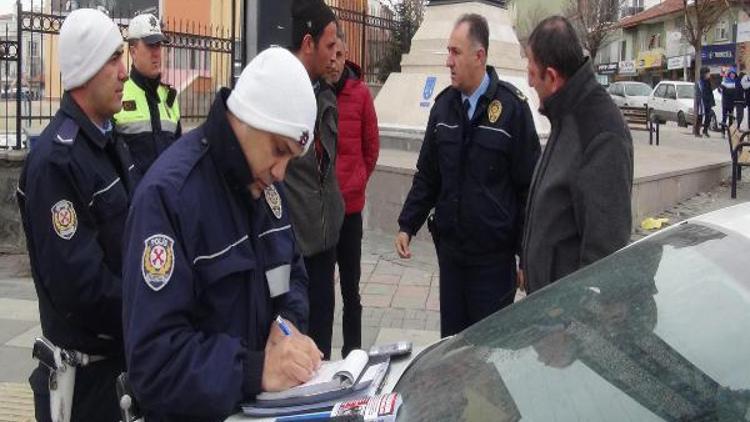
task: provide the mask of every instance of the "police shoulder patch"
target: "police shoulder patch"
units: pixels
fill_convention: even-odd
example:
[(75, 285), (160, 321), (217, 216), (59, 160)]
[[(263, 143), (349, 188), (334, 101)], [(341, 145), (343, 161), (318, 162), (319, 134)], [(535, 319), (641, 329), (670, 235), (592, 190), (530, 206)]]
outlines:
[(269, 207), (277, 219), (281, 219), (283, 213), (283, 209), (280, 196), (274, 185), (270, 185), (264, 189), (264, 196)]
[(55, 232), (59, 237), (65, 240), (70, 240), (76, 232), (78, 223), (75, 209), (72, 203), (68, 200), (63, 199), (54, 204), (51, 209), (52, 215), (52, 221)]
[(144, 280), (148, 287), (155, 291), (159, 291), (169, 282), (174, 270), (174, 242), (172, 238), (163, 234), (155, 234), (144, 240), (144, 249), (142, 259), (142, 273)]

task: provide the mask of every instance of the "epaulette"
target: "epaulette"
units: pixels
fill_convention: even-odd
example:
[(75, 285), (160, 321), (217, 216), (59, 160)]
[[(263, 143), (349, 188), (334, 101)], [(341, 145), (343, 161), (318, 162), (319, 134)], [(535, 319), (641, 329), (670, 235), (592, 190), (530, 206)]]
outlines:
[(512, 84), (508, 82), (502, 80), (498, 80), (498, 85), (504, 88), (509, 91), (514, 95), (520, 100), (523, 102), (527, 102), (527, 97), (524, 95), (522, 91)]
[(68, 145), (72, 145), (76, 138), (79, 130), (79, 126), (76, 121), (68, 117), (67, 116), (58, 129), (53, 141), (59, 144)]

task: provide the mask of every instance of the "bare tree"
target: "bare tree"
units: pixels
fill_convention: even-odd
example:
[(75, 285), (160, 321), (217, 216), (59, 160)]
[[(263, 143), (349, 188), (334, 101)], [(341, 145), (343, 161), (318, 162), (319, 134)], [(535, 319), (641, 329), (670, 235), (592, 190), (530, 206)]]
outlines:
[[(524, 10), (522, 15), (517, 16), (514, 25), (518, 39), (522, 46), (526, 46), (526, 42), (531, 33), (540, 22), (550, 15), (550, 13), (545, 6), (540, 3), (536, 3), (527, 10)], [(523, 0), (515, 0), (519, 2)]]
[[(707, 33), (729, 9), (729, 0), (683, 0), (683, 7), (684, 27), (683, 32), (688, 43), (694, 48), (695, 53), (694, 79), (697, 83), (700, 79), (700, 70), (702, 66), (702, 59), (701, 55), (703, 38)], [(700, 110), (699, 103), (702, 100), (696, 96), (694, 103), (694, 110)], [(693, 124), (693, 133), (698, 136), (700, 124)]]
[(581, 41), (583, 48), (587, 50), (592, 60), (592, 62), (608, 35), (614, 31), (617, 27), (621, 7), (624, 2), (623, 0), (570, 0), (565, 13), (571, 21)]
[(402, 56), (410, 51), (411, 41), (414, 35), (421, 24), (424, 16), (424, 11), (426, 4), (426, 0), (389, 0), (390, 7), (394, 12), (395, 18), (398, 22), (398, 29), (391, 35), (388, 51), (386, 55), (379, 64), (379, 73), (378, 78), (381, 82), (385, 81), (390, 73), (395, 72), (400, 72), (401, 69), (400, 64)]

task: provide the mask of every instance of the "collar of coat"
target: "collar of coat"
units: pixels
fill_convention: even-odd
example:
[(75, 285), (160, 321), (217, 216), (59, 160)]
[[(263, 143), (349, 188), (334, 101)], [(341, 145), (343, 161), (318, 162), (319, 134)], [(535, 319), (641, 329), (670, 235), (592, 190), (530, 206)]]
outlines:
[(217, 94), (204, 126), (204, 134), (209, 146), (209, 152), (213, 160), (221, 170), (227, 182), (232, 188), (245, 189), (252, 181), (252, 172), (237, 138), (228, 121), (226, 102), (231, 92), (229, 88), (221, 88)]
[(153, 99), (157, 102), (160, 102), (157, 91), (161, 83), (161, 74), (156, 78), (148, 78), (136, 69), (134, 65), (131, 65), (131, 70), (129, 76), (132, 81), (139, 87), (143, 90)]
[(574, 74), (573, 76), (568, 79), (560, 90), (543, 101), (542, 106), (539, 111), (550, 119), (554, 119), (564, 114), (575, 110), (578, 104), (586, 98), (591, 91), (600, 86), (594, 75), (593, 69), (590, 58), (586, 58), (584, 62)]
[(85, 133), (86, 137), (90, 140), (97, 146), (103, 150), (107, 144), (111, 139), (111, 131), (106, 134), (102, 133), (101, 129), (97, 127), (83, 111), (73, 98), (69, 92), (65, 92), (61, 101), (60, 110), (61, 111), (76, 122), (81, 130)]
[[(484, 93), (480, 96), (475, 108), (474, 115), (480, 112), (480, 106), (484, 107), (495, 98), (497, 90), (499, 86), (499, 78), (494, 67), (488, 65), (486, 68), (486, 73), (489, 77), (490, 81), (488, 86)], [(449, 86), (450, 93), (453, 102), (453, 106), (462, 111), (463, 113), (462, 94), (458, 89)]]

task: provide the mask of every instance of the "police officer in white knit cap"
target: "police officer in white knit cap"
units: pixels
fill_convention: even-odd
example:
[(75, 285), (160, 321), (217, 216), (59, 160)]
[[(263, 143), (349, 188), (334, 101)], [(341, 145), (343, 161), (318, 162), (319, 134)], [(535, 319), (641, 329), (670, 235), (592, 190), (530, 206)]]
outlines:
[(114, 421), (118, 419), (118, 408), (115, 398), (115, 378), (124, 368), (121, 320), (122, 285), (121, 278), (122, 234), (133, 184), (129, 174), (131, 166), (128, 150), (111, 135), (111, 118), (121, 107), (123, 83), (127, 75), (122, 60), (123, 40), (116, 24), (102, 12), (91, 9), (78, 9), (67, 16), (61, 28), (59, 38), (59, 60), (64, 91), (59, 110), (30, 150), (21, 176), (17, 192), (38, 299), (43, 334), (46, 339), (35, 344), (35, 355), (41, 362), (30, 378), (38, 421)]
[(288, 204), (282, 183), (290, 160), (305, 153), (312, 143), (317, 107), (311, 83), (302, 63), (285, 49), (271, 48), (259, 54), (243, 71), (234, 90), (220, 89), (205, 123), (177, 141), (159, 157), (138, 186), (126, 227), (123, 281), (123, 305), (125, 348), (130, 383), (147, 420), (187, 420), (188, 415), (205, 420), (221, 420), (263, 391), (279, 391), (309, 380), (320, 363), (321, 353), (306, 333), (309, 309), (307, 295), (308, 281), (290, 224)]

